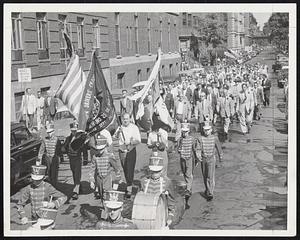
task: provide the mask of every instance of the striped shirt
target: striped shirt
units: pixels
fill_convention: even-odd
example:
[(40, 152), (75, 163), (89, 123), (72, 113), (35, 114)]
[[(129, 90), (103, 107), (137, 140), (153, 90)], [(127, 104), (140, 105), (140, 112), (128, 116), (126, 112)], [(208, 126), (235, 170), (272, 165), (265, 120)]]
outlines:
[(104, 152), (101, 156), (97, 155), (97, 154), (93, 156), (92, 161), (91, 170), (89, 176), (90, 174), (90, 178), (93, 178), (93, 176), (96, 169), (98, 175), (101, 177), (105, 178), (111, 170), (111, 167), (115, 170), (117, 174), (120, 174), (120, 168), (117, 164), (117, 162), (115, 158), (113, 153), (106, 153)]
[(201, 157), (204, 161), (205, 160), (209, 159), (215, 156), (215, 149), (217, 148), (218, 153), (221, 158), (223, 155), (223, 151), (221, 147), (220, 143), (217, 136), (213, 135), (208, 135), (210, 136), (200, 136), (199, 140), (200, 142), (199, 146), (200, 146), (201, 153)]
[(42, 181), (40, 185), (35, 187), (34, 185), (29, 185), (25, 187), (17, 204), (18, 206), (18, 212), (21, 218), (26, 216), (25, 215), (24, 206), (26, 205), (28, 200), (30, 200), (31, 206), (31, 210), (32, 218), (35, 219), (42, 217), (42, 213), (41, 209), (43, 206), (42, 201), (49, 201), (51, 195), (57, 199), (54, 202), (56, 208), (58, 208), (63, 204), (66, 202), (67, 198), (68, 197), (55, 189), (50, 183)]
[(45, 139), (42, 143), (40, 147), (39, 154), (39, 159), (41, 159), (45, 151), (48, 157), (51, 158), (58, 155), (58, 151), (60, 150), (60, 142), (56, 135), (52, 137), (50, 139), (49, 137), (45, 137)]
[(190, 159), (192, 156), (193, 151), (194, 139), (192, 136), (188, 136), (184, 138), (182, 136), (180, 139), (179, 145), (180, 157), (184, 159)]
[(164, 178), (160, 177), (160, 178), (153, 180), (155, 179), (149, 178), (144, 180), (142, 189), (143, 188), (145, 193), (153, 194), (162, 193), (166, 191), (166, 182)]

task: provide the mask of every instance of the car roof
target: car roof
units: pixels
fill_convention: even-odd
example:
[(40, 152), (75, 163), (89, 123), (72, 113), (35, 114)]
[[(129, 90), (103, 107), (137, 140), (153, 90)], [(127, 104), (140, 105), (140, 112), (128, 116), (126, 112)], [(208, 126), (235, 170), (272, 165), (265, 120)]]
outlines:
[(25, 124), (26, 123), (18, 122), (11, 122), (11, 130), (14, 130), (21, 127), (26, 127)]

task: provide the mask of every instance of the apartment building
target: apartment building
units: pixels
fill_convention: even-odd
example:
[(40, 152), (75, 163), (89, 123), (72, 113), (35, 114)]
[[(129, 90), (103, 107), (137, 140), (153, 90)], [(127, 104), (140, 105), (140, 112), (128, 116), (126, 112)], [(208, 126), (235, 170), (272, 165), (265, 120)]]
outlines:
[[(109, 59), (109, 52), (108, 19), (106, 14), (100, 13), (65, 13), (61, 12), (57, 13), (45, 12), (24, 12), (20, 13), (14, 12), (11, 16), (12, 27), (11, 44), (11, 117), (12, 121), (18, 120), (20, 113), (21, 100), (26, 88), (30, 87), (35, 94), (39, 89), (43, 94), (50, 88), (55, 91), (59, 86), (64, 76), (69, 59), (66, 53), (66, 45), (62, 33), (64, 29), (68, 32), (75, 49), (80, 57), (80, 62), (84, 72), (88, 72), (91, 60), (91, 54), (95, 49), (101, 62), (104, 74), (106, 79), (110, 80)], [(31, 82), (22, 82), (22, 78), (18, 75), (22, 70), (28, 68), (31, 74)]]
[(109, 45), (109, 55), (110, 77), (111, 75), (110, 86), (113, 93), (120, 93), (122, 89), (129, 89), (135, 82), (147, 80), (150, 74), (156, 58), (159, 45), (163, 53), (161, 67), (160, 71), (163, 78), (168, 78), (176, 75), (180, 69), (180, 64), (179, 43), (178, 39), (179, 31), (179, 15), (176, 13), (165, 13), (121, 12), (108, 13), (108, 21), (110, 42)]

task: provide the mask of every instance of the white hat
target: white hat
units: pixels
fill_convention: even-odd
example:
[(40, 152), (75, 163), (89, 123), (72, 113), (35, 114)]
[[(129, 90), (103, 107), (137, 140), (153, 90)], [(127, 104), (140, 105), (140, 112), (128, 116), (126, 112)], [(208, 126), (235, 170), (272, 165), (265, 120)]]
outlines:
[(182, 123), (181, 126), (181, 131), (185, 131), (186, 132), (190, 130), (189, 125), (189, 123)]
[(211, 130), (212, 128), (208, 121), (204, 122), (204, 124), (203, 129), (206, 130)]
[(152, 171), (157, 172), (162, 170), (163, 168), (163, 159), (162, 157), (154, 156), (156, 155), (152, 156), (151, 156), (149, 160), (149, 169)]
[(107, 208), (113, 209), (117, 209), (121, 207), (122, 207), (123, 203), (124, 192), (117, 191), (113, 190), (109, 190), (111, 191), (106, 191), (104, 197), (105, 200), (104, 203)]

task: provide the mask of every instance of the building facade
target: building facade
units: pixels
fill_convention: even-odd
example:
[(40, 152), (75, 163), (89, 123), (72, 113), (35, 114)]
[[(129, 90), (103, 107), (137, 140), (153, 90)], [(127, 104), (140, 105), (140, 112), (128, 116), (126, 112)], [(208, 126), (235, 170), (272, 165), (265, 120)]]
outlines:
[[(11, 117), (12, 121), (19, 119), (21, 102), (23, 96), (26, 88), (32, 88), (34, 95), (39, 90), (44, 94), (50, 87), (54, 92), (58, 88), (64, 76), (69, 59), (66, 53), (66, 45), (62, 33), (63, 29), (68, 32), (75, 49), (80, 57), (80, 62), (84, 72), (88, 72), (90, 65), (92, 51), (96, 51), (101, 62), (104, 74), (106, 79), (110, 79), (109, 62), (109, 52), (108, 19), (106, 14), (98, 13), (46, 13), (24, 12), (22, 13), (12, 13), (11, 61)], [(31, 72), (31, 82), (21, 82), (18, 76), (18, 72), (24, 68), (29, 68)]]
[[(249, 28), (249, 22), (245, 16), (245, 13), (228, 13), (228, 39), (227, 44), (228, 42), (228, 48), (235, 50), (240, 50), (244, 48), (245, 46), (245, 18), (246, 20), (246, 32)], [(248, 41), (246, 41), (246, 44), (248, 44)]]
[(109, 34), (110, 39), (109, 48), (109, 63), (111, 80), (109, 84), (113, 93), (120, 93), (122, 89), (129, 89), (135, 82), (147, 80), (154, 65), (157, 54), (158, 47), (160, 46), (162, 51), (162, 60), (160, 72), (163, 78), (171, 77), (176, 75), (180, 69), (180, 60), (178, 36), (179, 32), (179, 27), (178, 23), (179, 15), (175, 13), (152, 13), (117, 12), (108, 14)]

